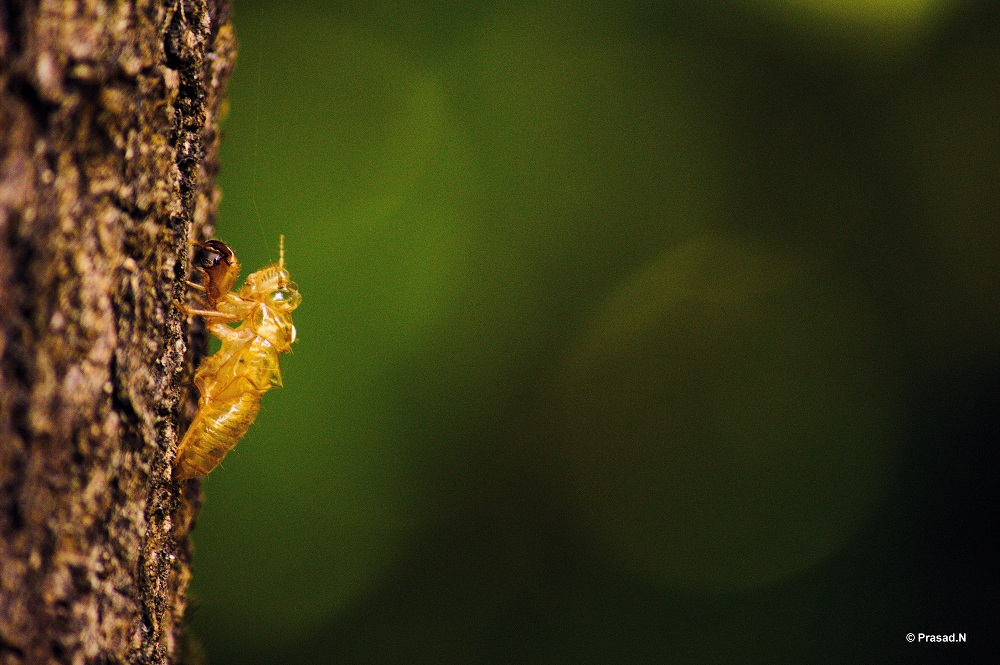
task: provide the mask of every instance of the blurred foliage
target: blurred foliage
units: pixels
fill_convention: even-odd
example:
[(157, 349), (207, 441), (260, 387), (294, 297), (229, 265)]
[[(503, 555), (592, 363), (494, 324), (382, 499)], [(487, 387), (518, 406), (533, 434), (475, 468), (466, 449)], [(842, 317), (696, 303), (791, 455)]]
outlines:
[(206, 501), (195, 532), (194, 629), (211, 663), (486, 662), (804, 662), (829, 653), (833, 663), (906, 660), (906, 631), (987, 633), (997, 571), (978, 523), (991, 509), (980, 500), (994, 469), (1000, 340), (1000, 121), (1000, 16), (994, 3), (957, 0), (706, 0), (700, 3), (519, 2), (500, 10), (487, 3), (271, 3), (237, 0), (235, 14), (240, 50), (223, 146), (222, 203), (217, 235), (235, 249), (246, 273), (276, 259), (278, 234), (286, 234), (286, 262), (305, 299), (295, 316), (301, 340), (282, 364), (286, 388), (267, 394), (256, 426), (205, 483)]

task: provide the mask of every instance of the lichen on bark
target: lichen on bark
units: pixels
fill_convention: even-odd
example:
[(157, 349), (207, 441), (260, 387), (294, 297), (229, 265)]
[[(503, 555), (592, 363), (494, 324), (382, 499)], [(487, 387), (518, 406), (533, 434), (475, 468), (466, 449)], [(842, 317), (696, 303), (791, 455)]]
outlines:
[(236, 51), (226, 0), (132, 1), (26, 0), (0, 3), (0, 663), (173, 663), (184, 611), (191, 552), (188, 537), (201, 498), (197, 482), (178, 485), (170, 480), (170, 462), (190, 407), (187, 387), (192, 369), (186, 326), (173, 301), (183, 298), (189, 239), (210, 231), (219, 197), (214, 185), (223, 94)]

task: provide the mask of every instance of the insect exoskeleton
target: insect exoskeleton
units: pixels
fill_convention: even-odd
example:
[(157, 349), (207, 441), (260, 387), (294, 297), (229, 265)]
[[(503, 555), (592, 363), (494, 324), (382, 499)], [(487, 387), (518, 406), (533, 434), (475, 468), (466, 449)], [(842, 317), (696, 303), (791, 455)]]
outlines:
[(217, 240), (193, 244), (203, 251), (196, 269), (203, 277), (203, 284), (187, 282), (199, 295), (204, 307), (193, 308), (177, 303), (186, 314), (202, 316), (208, 330), (223, 342), (219, 351), (204, 360), (197, 369), (194, 380), (200, 394), (197, 413), (178, 447), (173, 469), (173, 479), (182, 480), (204, 475), (211, 472), (244, 435), (257, 416), (263, 392), (282, 385), (279, 356), (289, 352), (297, 334), (290, 314), (301, 304), (301, 297), (284, 264), (283, 235), (279, 243), (279, 262), (249, 275), (238, 292), (231, 291), (239, 276), (239, 266), (234, 253), (225, 243)]

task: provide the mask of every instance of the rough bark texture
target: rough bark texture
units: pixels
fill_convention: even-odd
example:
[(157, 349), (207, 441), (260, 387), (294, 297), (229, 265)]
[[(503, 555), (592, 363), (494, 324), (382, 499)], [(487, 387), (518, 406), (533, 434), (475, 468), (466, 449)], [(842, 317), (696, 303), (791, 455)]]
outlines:
[(222, 96), (235, 53), (227, 0), (122, 0), (0, 0), (0, 663), (174, 663), (189, 577), (189, 531), (199, 504), (199, 483), (172, 483), (169, 474), (178, 434), (190, 412), (187, 386), (192, 372), (185, 323), (172, 301), (184, 299), (189, 237), (202, 236), (213, 221), (218, 196), (214, 187)]

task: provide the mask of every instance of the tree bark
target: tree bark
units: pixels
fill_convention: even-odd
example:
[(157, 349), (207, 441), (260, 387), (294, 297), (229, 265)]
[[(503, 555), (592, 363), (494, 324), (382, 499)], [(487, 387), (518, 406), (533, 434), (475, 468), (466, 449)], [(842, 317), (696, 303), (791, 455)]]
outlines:
[(187, 297), (183, 282), (188, 272), (188, 238), (202, 237), (211, 229), (219, 196), (214, 186), (223, 94), (235, 54), (227, 0), (0, 0), (0, 663), (177, 663), (191, 552), (188, 536), (201, 498), (199, 482), (173, 483), (170, 471), (178, 437), (193, 408), (188, 390), (192, 369), (185, 321), (173, 303)]

